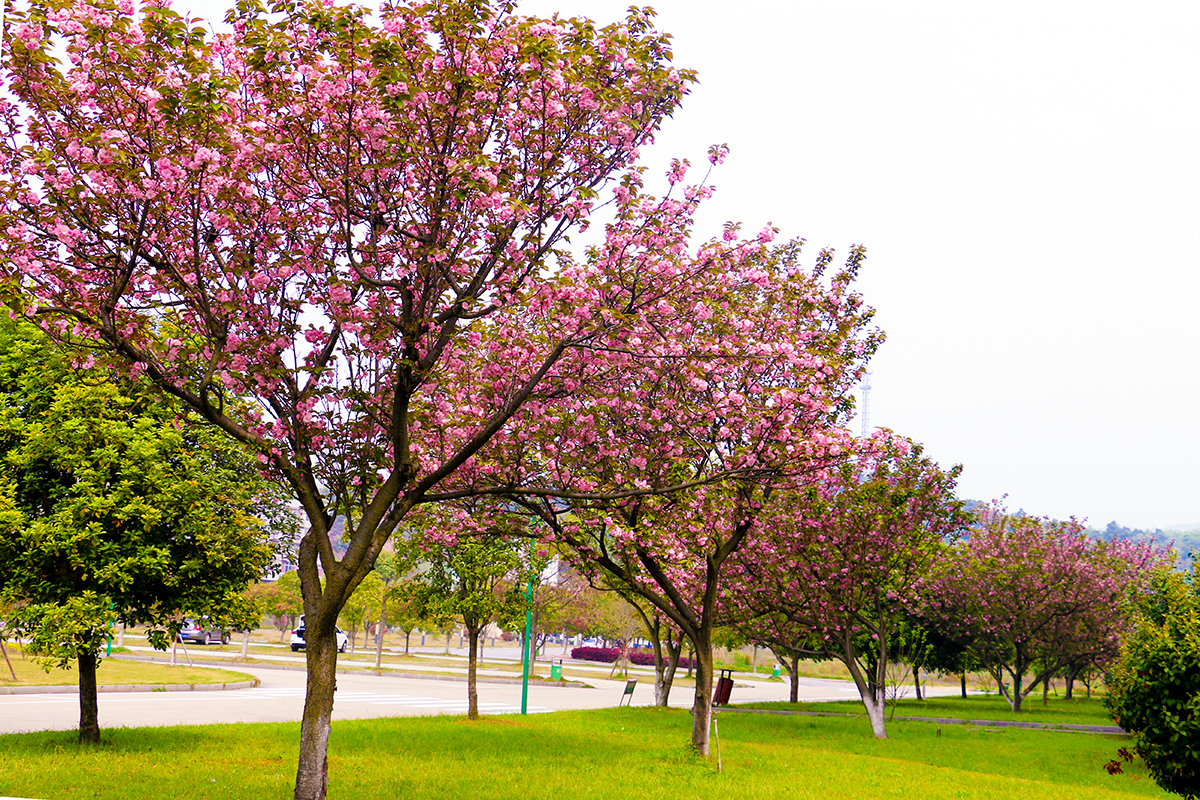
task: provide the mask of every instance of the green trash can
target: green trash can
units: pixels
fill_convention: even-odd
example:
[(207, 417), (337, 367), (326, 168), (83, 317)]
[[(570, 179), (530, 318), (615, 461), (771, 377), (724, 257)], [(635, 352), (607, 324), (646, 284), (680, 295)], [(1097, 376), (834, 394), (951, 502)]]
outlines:
[(551, 667), (551, 680), (562, 680), (562, 659), (553, 659)]
[(773, 668), (771, 678), (779, 678), (781, 675), (781, 670), (779, 665), (775, 664)]

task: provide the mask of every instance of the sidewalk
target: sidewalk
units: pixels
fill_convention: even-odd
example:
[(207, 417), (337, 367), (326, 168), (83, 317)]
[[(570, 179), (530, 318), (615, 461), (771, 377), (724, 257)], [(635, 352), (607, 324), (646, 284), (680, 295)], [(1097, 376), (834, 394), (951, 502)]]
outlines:
[[(466, 677), (468, 671), (466, 652), (458, 653), (454, 647), (448, 656), (443, 647), (412, 647), (409, 656), (459, 662), (455, 664), (380, 663), (379, 671), (416, 676), (423, 674)], [(547, 668), (553, 661), (561, 659), (564, 667), (573, 673), (567, 680), (607, 680), (613, 673), (613, 665), (609, 664), (571, 659), (569, 655), (539, 655), (533, 666)], [(521, 680), (520, 672), (498, 666), (507, 663), (518, 664), (520, 651), (512, 647), (496, 650), (516, 650), (516, 658), (509, 658), (507, 652), (497, 658), (490, 653), (480, 659), (477, 671), (478, 678), (494, 681)], [(229, 664), (233, 668), (252, 665), (236, 661), (240, 656), (238, 650), (218, 651), (195, 646), (188, 651), (193, 662), (204, 661)], [(340, 655), (339, 670), (374, 670), (374, 649), (360, 648), (357, 653)], [(287, 652), (285, 644), (283, 654), (251, 653), (250, 657), (260, 665), (275, 664), (305, 667), (304, 654)], [(154, 663), (170, 661), (170, 651), (159, 651), (147, 646), (126, 644), (125, 649)], [(631, 665), (628, 674), (642, 683), (654, 683), (654, 667)], [(737, 679), (743, 686), (747, 682), (771, 682), (769, 670), (755, 676), (739, 675)], [(403, 650), (385, 646), (383, 655), (401, 655)], [(182, 663), (185, 658), (181, 647), (175, 658)], [(687, 674), (681, 669), (675, 677), (682, 678)], [(367, 655), (363, 661), (355, 657)], [(255, 647), (264, 647), (260, 642)]]

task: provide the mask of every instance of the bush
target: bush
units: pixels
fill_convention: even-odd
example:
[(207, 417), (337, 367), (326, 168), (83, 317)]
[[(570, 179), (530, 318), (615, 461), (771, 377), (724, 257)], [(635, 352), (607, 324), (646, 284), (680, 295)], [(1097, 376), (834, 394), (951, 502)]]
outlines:
[(619, 656), (619, 650), (615, 648), (601, 648), (586, 646), (582, 646), (571, 649), (571, 657), (574, 659), (610, 663), (615, 662)]
[[(615, 663), (620, 657), (620, 648), (577, 647), (571, 650), (572, 659), (610, 663)], [(629, 659), (631, 663), (644, 666), (654, 666), (654, 656), (652, 650), (639, 649), (629, 651)], [(692, 659), (681, 657), (677, 668), (686, 670), (692, 667)]]
[(1142, 603), (1134, 630), (1127, 638), (1118, 664), (1108, 679), (1108, 695), (1105, 702), (1116, 723), (1134, 735), (1137, 753), (1143, 758), (1153, 779), (1165, 790), (1190, 798), (1200, 795), (1200, 749), (1195, 745), (1200, 739), (1200, 599), (1197, 595), (1197, 575), (1188, 577), (1172, 572), (1158, 575), (1155, 594)]

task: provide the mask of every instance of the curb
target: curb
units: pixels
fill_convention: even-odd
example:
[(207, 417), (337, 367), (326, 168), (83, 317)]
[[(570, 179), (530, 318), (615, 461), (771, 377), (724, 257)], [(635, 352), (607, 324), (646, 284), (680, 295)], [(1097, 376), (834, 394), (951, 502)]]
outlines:
[[(1128, 731), (1116, 726), (1082, 725), (1062, 723), (1052, 723), (1006, 720), (978, 720), (972, 719), (895, 716), (895, 720), (933, 723), (941, 725), (974, 725), (978, 726), (1043, 730), (1105, 734), (1128, 735)], [(841, 712), (798, 711), (772, 709), (757, 709), (725, 707), (721, 708), (714, 707), (714, 711), (738, 713), (788, 715), (830, 717), (860, 717), (864, 715)]]
[[(429, 680), (467, 682), (467, 675), (453, 675), (406, 672), (390, 669), (376, 669), (372, 667), (339, 667), (335, 670), (338, 674), (359, 675), (374, 675), (380, 677), (392, 677)], [(235, 671), (239, 667), (251, 669), (263, 669), (298, 672), (306, 672), (306, 667), (298, 665), (255, 662), (251, 663), (228, 661), (202, 661), (193, 657), (192, 663), (198, 666), (216, 667)], [(578, 681), (531, 681), (529, 686), (564, 688), (595, 688), (588, 684)], [(478, 683), (489, 683), (519, 685), (523, 682), (520, 678), (506, 678), (483, 676), (477, 678)], [(149, 663), (159, 663), (152, 660), (126, 656), (120, 656), (125, 660), (134, 660)]]
[[(167, 684), (102, 685), (97, 687), (97, 693), (169, 692), (196, 691), (220, 691), (252, 688), (258, 686), (260, 682), (257, 678), (249, 680), (229, 683), (197, 684)], [(0, 687), (0, 695), (31, 694), (79, 694), (79, 686), (51, 686), (34, 686)]]

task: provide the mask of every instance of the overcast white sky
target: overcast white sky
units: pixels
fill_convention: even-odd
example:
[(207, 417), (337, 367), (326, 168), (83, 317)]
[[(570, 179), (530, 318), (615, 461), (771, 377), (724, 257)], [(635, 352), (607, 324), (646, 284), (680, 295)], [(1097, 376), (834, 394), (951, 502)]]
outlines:
[[(869, 252), (860, 287), (889, 338), (874, 361), (869, 420), (917, 440), (943, 465), (964, 464), (959, 495), (984, 500), (1007, 494), (1009, 508), (1062, 518), (1075, 515), (1100, 528), (1114, 519), (1128, 526), (1200, 525), (1200, 432), (1194, 411), (1200, 388), (1195, 312), (1200, 288), (1200, 6), (1194, 3), (1001, 2), (711, 2), (655, 1), (660, 27), (674, 35), (676, 64), (699, 70), (700, 83), (643, 158), (659, 176), (673, 155), (702, 165), (707, 144), (727, 141), (732, 154), (713, 179), (719, 190), (702, 217), (708, 236), (726, 219), (741, 220), (750, 232), (771, 221), (787, 236), (803, 236), (812, 250), (863, 243)], [(540, 0), (519, 5), (527, 13), (581, 14), (606, 23), (623, 16), (624, 0)]]
[[(743, 221), (750, 232), (772, 221), (786, 237), (803, 236), (813, 257), (820, 248), (865, 244), (869, 256), (859, 286), (889, 337), (873, 364), (870, 421), (922, 442), (941, 464), (963, 463), (960, 496), (984, 500), (1007, 494), (1009, 508), (1062, 518), (1074, 515), (1102, 528), (1111, 519), (1131, 527), (1200, 526), (1200, 430), (1193, 412), (1200, 389), (1194, 319), (1200, 279), (1200, 5), (1186, 2), (1110, 3), (1009, 0), (1005, 3), (661, 0), (654, 3), (661, 28), (675, 35), (675, 64), (699, 70), (700, 83), (643, 158), (651, 176), (660, 176), (673, 156), (703, 165), (708, 144), (727, 142), (732, 154), (713, 179), (719, 190), (700, 218), (705, 239), (727, 219)], [(531, 0), (518, 6), (525, 14), (585, 15), (605, 24), (623, 17), (630, 0)], [(176, 0), (176, 8), (218, 19), (228, 3), (218, 0)]]

